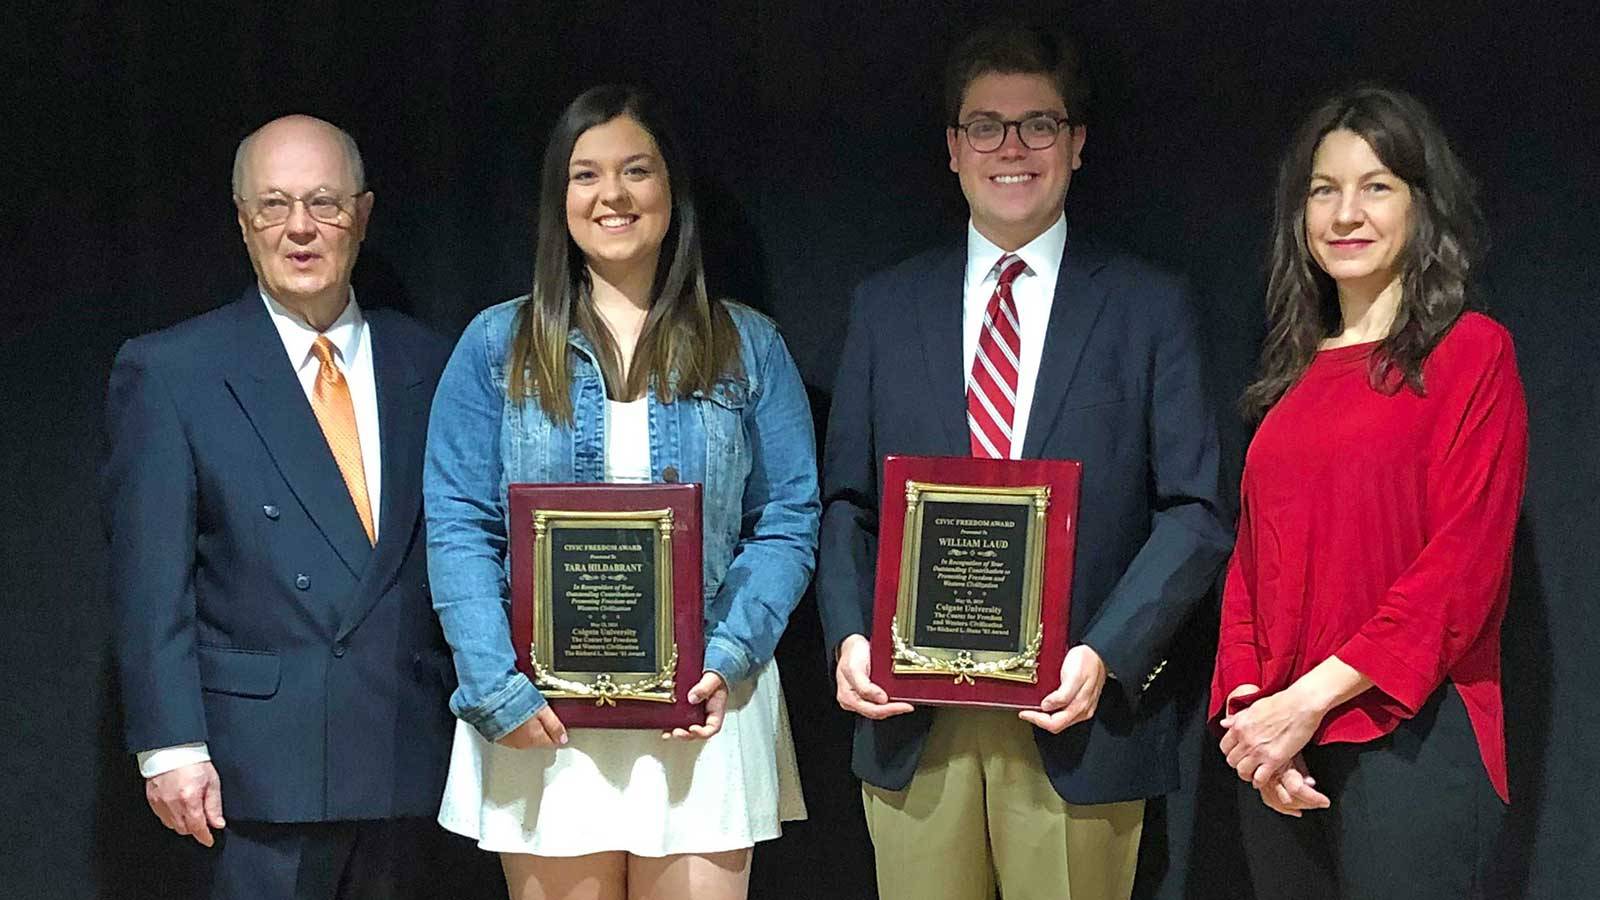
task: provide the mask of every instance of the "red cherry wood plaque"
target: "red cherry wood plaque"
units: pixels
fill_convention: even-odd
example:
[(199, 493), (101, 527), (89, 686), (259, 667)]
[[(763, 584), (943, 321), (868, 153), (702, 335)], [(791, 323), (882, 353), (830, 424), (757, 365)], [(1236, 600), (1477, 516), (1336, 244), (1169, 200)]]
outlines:
[(1032, 708), (1058, 685), (1066, 647), (1082, 464), (1069, 460), (996, 460), (965, 457), (890, 456), (885, 458), (871, 654), (873, 678), (893, 699), (928, 704)]
[(666, 729), (704, 723), (704, 708), (687, 702), (687, 693), (703, 673), (703, 634), (701, 485), (695, 484), (512, 484), (509, 489), (512, 635), (519, 667), (545, 695), (566, 726)]

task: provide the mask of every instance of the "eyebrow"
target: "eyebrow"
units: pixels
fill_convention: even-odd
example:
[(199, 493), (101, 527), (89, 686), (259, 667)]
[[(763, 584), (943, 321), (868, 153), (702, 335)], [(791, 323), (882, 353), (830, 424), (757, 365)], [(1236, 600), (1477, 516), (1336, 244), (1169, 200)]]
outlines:
[[(282, 194), (288, 196), (301, 196), (281, 187), (263, 186), (254, 191), (257, 196), (268, 194)], [(324, 183), (315, 187), (309, 192), (302, 196), (309, 196), (324, 192), (329, 193), (345, 193), (341, 189), (330, 184)]]
[[(1371, 170), (1360, 175), (1357, 180), (1365, 180), (1380, 175), (1398, 178), (1389, 168), (1379, 168)], [(1316, 180), (1337, 181), (1334, 177), (1324, 173), (1313, 172), (1311, 176), (1311, 180)]]
[[(641, 160), (655, 161), (655, 157), (654, 153), (644, 152), (634, 154), (623, 159), (620, 164), (624, 165)], [(599, 167), (600, 164), (593, 160), (587, 159), (575, 159), (570, 162), (569, 167), (586, 166), (595, 167)]]
[[(1051, 116), (1064, 117), (1068, 114), (1063, 109), (1032, 109), (1022, 113), (1018, 118), (1023, 119), (1038, 116)], [(1003, 115), (997, 111), (991, 110), (972, 110), (962, 119), (969, 119), (975, 117), (983, 118), (1004, 119)]]

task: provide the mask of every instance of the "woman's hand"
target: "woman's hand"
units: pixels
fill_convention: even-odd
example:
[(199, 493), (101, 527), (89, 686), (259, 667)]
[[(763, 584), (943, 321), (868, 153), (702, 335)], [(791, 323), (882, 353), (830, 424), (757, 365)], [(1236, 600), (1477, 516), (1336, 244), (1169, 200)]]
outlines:
[(1308, 772), (1302, 755), (1297, 754), (1291, 761), (1290, 767), (1259, 790), (1263, 803), (1276, 812), (1293, 817), (1302, 817), (1302, 810), (1328, 808), (1332, 801), (1325, 795), (1315, 789), (1315, 780)]
[(1293, 760), (1309, 741), (1326, 710), (1311, 701), (1293, 685), (1286, 690), (1260, 698), (1236, 714), (1225, 716), (1219, 724), (1228, 731), (1220, 742), (1221, 749), (1242, 780), (1250, 782), (1259, 790), (1266, 787), (1290, 766)]
[(728, 693), (726, 685), (718, 673), (707, 670), (687, 694), (690, 704), (706, 703), (706, 720), (704, 725), (692, 725), (687, 728), (678, 728), (662, 733), (662, 739), (691, 740), (701, 740), (708, 739), (720, 731), (727, 702)]
[[(1229, 762), (1243, 780), (1260, 789), (1285, 770), (1308, 742), (1328, 711), (1361, 694), (1374, 685), (1370, 679), (1335, 656), (1330, 656), (1280, 692), (1255, 699), (1248, 707), (1224, 717), (1219, 723), (1227, 732), (1220, 745)], [(1248, 685), (1242, 685), (1229, 696), (1241, 695)]]
[(568, 736), (563, 724), (550, 706), (546, 705), (521, 725), (501, 738), (495, 743), (515, 749), (551, 748), (567, 744)]

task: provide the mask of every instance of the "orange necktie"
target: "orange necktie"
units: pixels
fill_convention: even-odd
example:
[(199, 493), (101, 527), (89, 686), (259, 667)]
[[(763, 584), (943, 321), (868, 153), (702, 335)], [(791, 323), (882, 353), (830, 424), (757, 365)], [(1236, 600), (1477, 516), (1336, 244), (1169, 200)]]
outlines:
[(332, 344), (326, 336), (318, 336), (312, 348), (321, 365), (312, 394), (312, 409), (340, 470), (370, 543), (375, 544), (375, 533), (364, 472), (363, 459), (352, 399), (347, 381), (334, 362)]

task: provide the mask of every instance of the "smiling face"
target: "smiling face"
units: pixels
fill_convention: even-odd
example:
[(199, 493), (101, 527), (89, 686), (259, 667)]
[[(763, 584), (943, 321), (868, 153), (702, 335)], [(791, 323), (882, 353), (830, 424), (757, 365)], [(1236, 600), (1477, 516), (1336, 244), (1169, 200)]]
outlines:
[(647, 266), (653, 271), (671, 220), (672, 198), (667, 171), (656, 143), (650, 133), (632, 117), (623, 115), (583, 132), (576, 142), (569, 162), (566, 198), (566, 219), (569, 233), (592, 268)]
[(1409, 186), (1381, 162), (1365, 139), (1353, 131), (1341, 129), (1328, 133), (1319, 143), (1313, 159), (1312, 174), (1305, 203), (1304, 224), (1308, 249), (1320, 268), (1342, 287), (1364, 286), (1380, 290), (1398, 276), (1400, 255), (1406, 244), (1410, 221), (1411, 193)]
[[(293, 308), (305, 308), (320, 301), (335, 301), (348, 295), (351, 275), (372, 209), (373, 196), (356, 183), (354, 168), (338, 132), (325, 122), (305, 116), (292, 116), (269, 123), (253, 136), (245, 156), (237, 201), (239, 227), (261, 286), (271, 297)], [(294, 200), (321, 195), (342, 204), (343, 210), (335, 222), (318, 221), (306, 204)], [(264, 203), (280, 203), (289, 198), (288, 217), (280, 223), (263, 226), (258, 213)]]
[[(973, 150), (964, 133), (952, 127), (946, 131), (951, 170), (957, 173), (977, 231), (1004, 250), (1015, 250), (1028, 243), (1055, 223), (1062, 211), (1073, 171), (1079, 168), (1087, 130), (1082, 126), (1063, 127), (1053, 146), (1034, 151), (1023, 144), (1015, 128), (1008, 128), (1002, 146), (984, 154)], [(1037, 115), (1066, 117), (1065, 103), (1049, 78), (1043, 75), (987, 73), (972, 80), (965, 90), (958, 119), (962, 125), (982, 117), (1014, 121)]]

